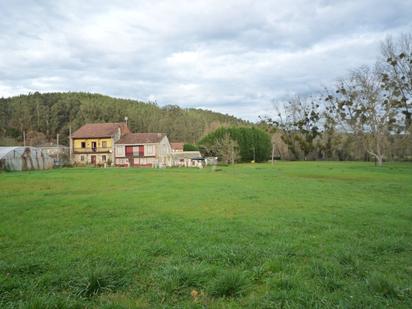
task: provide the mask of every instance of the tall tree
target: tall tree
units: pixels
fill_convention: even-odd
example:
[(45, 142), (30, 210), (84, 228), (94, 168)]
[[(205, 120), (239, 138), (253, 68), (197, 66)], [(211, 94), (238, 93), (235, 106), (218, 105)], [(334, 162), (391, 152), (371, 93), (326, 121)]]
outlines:
[(389, 133), (393, 130), (396, 123), (396, 114), (394, 111), (391, 98), (386, 96), (382, 91), (379, 75), (376, 71), (366, 67), (362, 67), (352, 73), (348, 79), (340, 81), (334, 94), (329, 93), (325, 99), (328, 112), (335, 117), (336, 121), (340, 124), (340, 128), (356, 136), (363, 144), (367, 153), (376, 159), (378, 165), (382, 165), (387, 145), (387, 140)]
[(412, 34), (403, 34), (398, 41), (394, 42), (392, 38), (388, 38), (382, 45), (382, 54), (384, 59), (380, 63), (380, 72), (382, 84), (382, 88), (387, 91), (392, 100), (391, 105), (397, 110), (404, 121), (403, 131), (407, 131), (410, 127), (412, 123)]
[(320, 125), (319, 123), (321, 114), (319, 104), (312, 97), (304, 98), (296, 96), (287, 101), (281, 108), (277, 107), (278, 117), (274, 119), (267, 117), (260, 118), (269, 126), (276, 128), (282, 132), (282, 139), (295, 159), (299, 159), (302, 154), (304, 161), (309, 157), (307, 156), (315, 150), (315, 139), (321, 135)]

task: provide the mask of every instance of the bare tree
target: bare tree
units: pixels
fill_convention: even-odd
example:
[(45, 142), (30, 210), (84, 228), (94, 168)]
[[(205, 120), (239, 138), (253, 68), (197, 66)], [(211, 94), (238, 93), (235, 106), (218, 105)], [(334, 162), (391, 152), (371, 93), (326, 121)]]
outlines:
[(395, 42), (390, 37), (381, 45), (381, 50), (383, 58), (379, 65), (379, 71), (382, 83), (382, 88), (390, 94), (392, 100), (391, 105), (399, 111), (399, 116), (403, 117), (404, 123), (403, 131), (407, 131), (412, 123), (412, 34), (406, 34), (401, 36), (399, 40)]
[(328, 112), (335, 117), (340, 126), (340, 128), (356, 136), (362, 143), (368, 154), (375, 158), (378, 165), (382, 165), (387, 144), (387, 139), (389, 135), (396, 123), (396, 114), (391, 103), (391, 98), (386, 95), (382, 90), (379, 75), (376, 71), (366, 67), (362, 67), (352, 73), (348, 79), (339, 82), (334, 95), (329, 93), (326, 99)]
[(278, 116), (276, 120), (268, 117), (261, 117), (261, 120), (268, 125), (275, 128), (282, 133), (281, 137), (284, 143), (287, 145), (290, 152), (295, 159), (298, 159), (303, 156), (303, 160), (307, 160), (309, 154), (315, 150), (315, 139), (322, 134), (319, 127), (320, 114), (319, 109), (320, 105), (314, 101), (312, 97), (303, 97), (295, 96), (290, 99), (279, 108), (279, 106), (275, 107)]

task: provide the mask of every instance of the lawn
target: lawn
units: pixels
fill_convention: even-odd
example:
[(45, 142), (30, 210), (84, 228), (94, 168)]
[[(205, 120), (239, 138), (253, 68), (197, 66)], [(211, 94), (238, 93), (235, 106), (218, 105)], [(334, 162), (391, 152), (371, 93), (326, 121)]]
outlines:
[(208, 308), (340, 307), (345, 308), (412, 307), (412, 164), (389, 164), (380, 168), (367, 163), (305, 162), (280, 162), (275, 164), (252, 164), (223, 167), (213, 171), (209, 169), (105, 169), (79, 168), (28, 172), (0, 173), (0, 307), (52, 308), (56, 307), (151, 308), (165, 307)]

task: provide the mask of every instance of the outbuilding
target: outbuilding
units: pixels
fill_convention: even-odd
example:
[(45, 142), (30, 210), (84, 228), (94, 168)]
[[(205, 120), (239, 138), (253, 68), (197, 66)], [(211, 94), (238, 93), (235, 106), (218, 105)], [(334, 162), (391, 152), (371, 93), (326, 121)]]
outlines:
[(205, 166), (205, 161), (202, 157), (200, 152), (198, 151), (184, 151), (180, 152), (176, 152), (172, 153), (173, 159), (173, 164), (174, 166), (183, 167), (203, 167), (204, 164)]
[(14, 147), (0, 147), (0, 169), (12, 171), (21, 171), (30, 170), (45, 169), (49, 169), (53, 167), (53, 159), (45, 153), (38, 148), (32, 147), (16, 146)]

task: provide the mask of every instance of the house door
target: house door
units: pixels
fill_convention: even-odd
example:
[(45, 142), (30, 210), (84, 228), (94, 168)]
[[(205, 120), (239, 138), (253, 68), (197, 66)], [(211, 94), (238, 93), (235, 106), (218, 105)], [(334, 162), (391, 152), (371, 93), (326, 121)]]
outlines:
[(91, 164), (95, 165), (96, 163), (96, 157), (97, 156), (93, 155), (91, 157)]
[(125, 149), (126, 157), (128, 158), (129, 166), (133, 166), (134, 164), (133, 147), (134, 146), (126, 146)]

